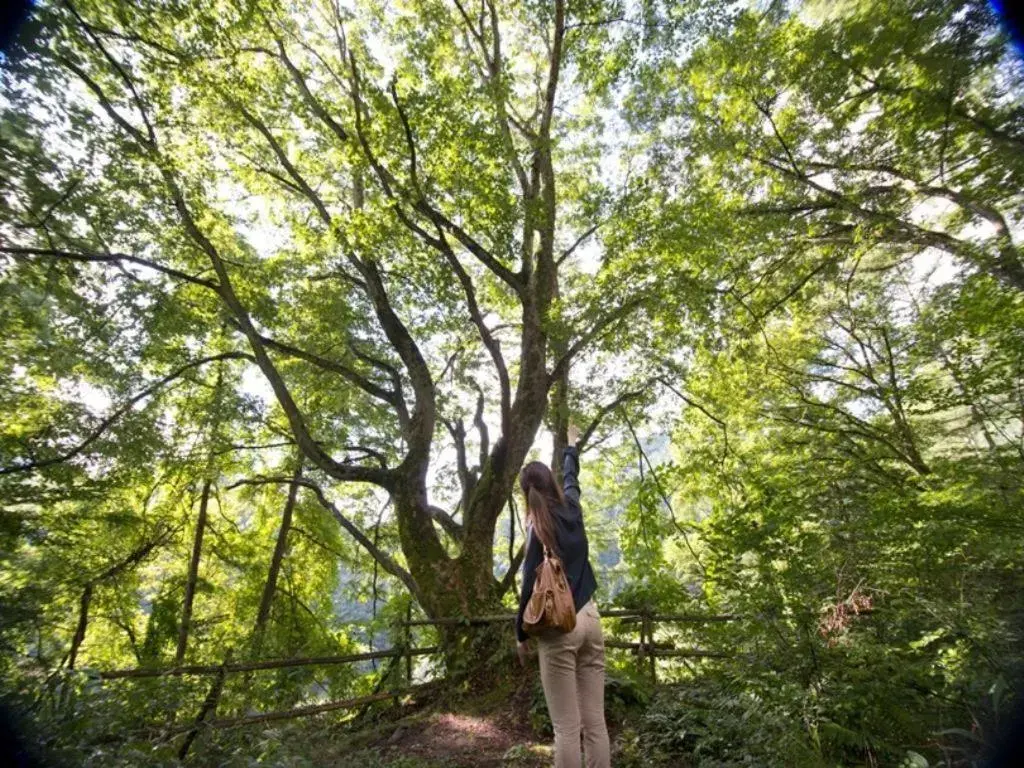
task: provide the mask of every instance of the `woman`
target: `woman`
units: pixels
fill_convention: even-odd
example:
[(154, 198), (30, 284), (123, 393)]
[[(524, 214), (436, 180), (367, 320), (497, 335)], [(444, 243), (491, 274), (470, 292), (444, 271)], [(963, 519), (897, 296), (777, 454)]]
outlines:
[(538, 637), (539, 662), (544, 693), (555, 736), (555, 768), (577, 768), (580, 764), (580, 732), (582, 727), (587, 768), (608, 768), (610, 761), (609, 739), (604, 718), (604, 644), (598, 611), (592, 597), (596, 587), (579, 499), (577, 429), (570, 425), (567, 445), (563, 454), (563, 490), (559, 489), (549, 468), (541, 462), (530, 462), (520, 473), (520, 486), (526, 498), (527, 548), (523, 569), (523, 584), (516, 624), (519, 658), (524, 665), (528, 652), (527, 636), (523, 629), (523, 614), (532, 592), (537, 568), (542, 561), (545, 542), (562, 563), (572, 592), (577, 613), (575, 629), (567, 634), (552, 628)]

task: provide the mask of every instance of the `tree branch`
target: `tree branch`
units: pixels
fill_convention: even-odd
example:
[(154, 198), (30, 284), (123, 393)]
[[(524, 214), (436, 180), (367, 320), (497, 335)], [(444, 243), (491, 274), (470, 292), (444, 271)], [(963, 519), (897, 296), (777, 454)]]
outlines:
[(456, 541), (461, 541), (463, 534), (463, 526), (456, 521), (448, 512), (435, 505), (428, 505), (426, 509), (431, 518), (440, 524), (445, 531), (450, 536)]
[(490, 53), (483, 35), (483, 23), (481, 19), (480, 30), (476, 28), (459, 0), (455, 0), (455, 4), (463, 21), (465, 26), (479, 45), (486, 69), (486, 74), (483, 78), (491, 93), (495, 112), (495, 120), (501, 135), (503, 148), (517, 178), (524, 197), (530, 197), (532, 193), (526, 173), (517, 151), (512, 137), (506, 101), (502, 53), (500, 27), (497, 10), (492, 0), (486, 0), (490, 21), (492, 42)]
[[(411, 220), (401, 207), (404, 202), (408, 202), (414, 210), (438, 227), (448, 232), (474, 256), (520, 296), (524, 289), (518, 277), (461, 227), (428, 202), (417, 189), (417, 195), (412, 197), (402, 190), (396, 179), (381, 162), (371, 148), (364, 129), (362, 114), (366, 106), (362, 99), (359, 74), (354, 55), (350, 49), (349, 53), (354, 105), (356, 134), (363, 152), (374, 171), (386, 196), (391, 199), (396, 213), (404, 224), (431, 246), (443, 252), (443, 248), (437, 238), (433, 238)], [(395, 98), (395, 105), (406, 131), (407, 141), (411, 141), (411, 131), (408, 127), (408, 121), (400, 102)]]
[(500, 407), (503, 435), (508, 433), (511, 414), (511, 390), (509, 374), (501, 350), (500, 344), (486, 324), (477, 302), (475, 287), (472, 280), (453, 251), (445, 243), (442, 252), (458, 279), (463, 289), (467, 305), (472, 321), (478, 330), (482, 342), (490, 355), (498, 377), (500, 394)]
[(278, 46), (279, 56), (285, 65), (299, 89), (304, 100), (314, 114), (327, 126), (343, 145), (347, 145), (350, 138), (347, 132), (339, 123), (332, 118), (325, 108), (315, 97), (309, 89), (304, 77), (288, 56), (283, 41), (279, 38), (275, 38)]
[(483, 390), (476, 384), (478, 396), (475, 414), (473, 422), (478, 432), (480, 440), (478, 465), (482, 471), (488, 459), (489, 453), (489, 436), (488, 429), (483, 417), (485, 402)]
[(336, 479), (344, 481), (370, 482), (389, 489), (394, 477), (388, 472), (382, 469), (340, 464), (332, 459), (313, 438), (287, 385), (269, 356), (246, 309), (235, 292), (225, 261), (217, 248), (199, 227), (193, 215), (173, 166), (166, 159), (159, 156), (155, 136), (148, 139), (119, 114), (98, 84), (66, 57), (58, 56), (60, 60), (79, 77), (96, 96), (105, 112), (124, 130), (137, 141), (149, 159), (156, 167), (167, 189), (181, 225), (190, 239), (209, 259), (218, 278), (219, 293), (249, 342), (255, 361), (269, 382), (302, 451), (319, 467)]
[(513, 586), (516, 573), (521, 565), (525, 555), (525, 545), (521, 545), (511, 560), (509, 569), (503, 577), (499, 585), (499, 597), (503, 595)]
[(560, 266), (566, 260), (591, 236), (599, 229), (602, 223), (597, 223), (588, 228), (581, 234), (576, 239), (559, 257), (555, 263)]
[(87, 253), (54, 249), (8, 246), (0, 245), (0, 253), (6, 253), (16, 258), (34, 256), (59, 258), (72, 261), (102, 263), (116, 263), (125, 262), (140, 265), (182, 281), (196, 284), (213, 291), (219, 293), (220, 288), (216, 283), (158, 263), (148, 259), (120, 253)]
[(565, 353), (555, 364), (554, 368), (548, 376), (549, 386), (557, 382), (567, 368), (574, 357), (597, 337), (610, 325), (626, 317), (642, 305), (644, 299), (636, 297), (616, 308), (597, 321), (594, 325), (574, 342)]
[(469, 470), (465, 442), (466, 434), (464, 426), (461, 420), (450, 421), (445, 418), (444, 423), (452, 438), (456, 453), (456, 467), (462, 489), (462, 499), (461, 504), (464, 514), (468, 513), (470, 501), (476, 484), (477, 476)]
[(67, 7), (85, 33), (114, 69), (119, 77), (128, 89), (130, 93), (145, 127), (149, 146), (155, 146), (156, 142), (155, 133), (142, 100), (133, 80), (129, 77), (122, 65), (110, 54), (93, 32), (91, 28), (78, 13), (69, 0), (63, 0), (63, 4)]
[[(326, 371), (338, 374), (368, 394), (391, 405), (398, 411), (405, 411), (404, 402), (399, 406), (400, 399), (398, 393), (381, 387), (360, 373), (338, 362), (299, 348), (287, 343), (278, 341), (260, 333), (259, 338), (266, 347), (277, 351), (284, 355), (300, 359)], [(238, 323), (232, 323), (237, 327)]]
[(0, 467), (0, 476), (4, 475), (41, 469), (68, 461), (81, 454), (121, 417), (139, 402), (191, 370), (211, 362), (229, 359), (241, 359), (253, 361), (253, 356), (242, 352), (228, 352), (199, 359), (185, 364), (128, 399), (125, 403), (101, 421), (99, 425), (79, 444), (65, 453), (49, 459), (37, 460), (6, 467)]
[(289, 159), (283, 148), (263, 121), (227, 94), (222, 91), (222, 96), (242, 115), (243, 119), (259, 132), (267, 142), (278, 161), (304, 195), (315, 207), (321, 219), (327, 226), (331, 226), (332, 218), (323, 201), (299, 172), (297, 168)]
[(675, 515), (674, 509), (668, 496), (665, 492), (655, 470), (638, 437), (628, 416), (623, 412), (625, 422), (642, 460), (647, 463), (650, 474), (661, 497), (670, 514), (673, 525), (682, 537), (686, 546), (698, 567), (706, 579), (707, 571), (696, 551), (693, 547), (685, 529), (678, 521)]
[(292, 477), (261, 477), (243, 480), (230, 485), (227, 489), (232, 489), (241, 485), (290, 484), (300, 485), (313, 491), (318, 501), (335, 519), (386, 571), (400, 580), (420, 603), (424, 604), (422, 594), (411, 574), (403, 568), (389, 555), (378, 547), (328, 499), (323, 490), (316, 482), (304, 477), (299, 479)]
[(626, 402), (642, 397), (646, 392), (646, 388), (624, 393), (620, 395), (610, 402), (600, 407), (597, 414), (581, 435), (577, 443), (577, 446), (581, 454), (585, 450), (585, 446), (604, 418), (611, 412)]

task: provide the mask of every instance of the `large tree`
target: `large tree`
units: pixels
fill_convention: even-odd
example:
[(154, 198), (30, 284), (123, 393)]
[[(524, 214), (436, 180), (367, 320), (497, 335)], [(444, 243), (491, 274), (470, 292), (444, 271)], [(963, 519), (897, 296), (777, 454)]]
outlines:
[[(273, 396), (276, 420), (308, 464), (302, 479), (284, 473), (258, 479), (307, 487), (390, 574), (403, 581), (430, 616), (473, 615), (494, 609), (513, 581), (494, 575), (495, 527), (545, 417), (554, 437), (553, 456), (565, 445), (569, 365), (623, 322), (637, 323), (653, 284), (608, 275), (589, 281), (596, 265), (634, 250), (634, 242), (596, 249), (601, 228), (622, 215), (631, 190), (606, 160), (620, 146), (600, 112), (614, 106), (614, 83), (642, 38), (603, 4), (427, 2), (394, 8), (370, 2), (348, 10), (328, 1), (299, 12), (274, 4), (55, 3), (41, 5), (6, 79), (9, 195), (5, 198), (3, 251), (20, 285), (61, 286), (64, 313), (83, 318), (113, 300), (123, 312), (108, 344), (83, 343), (76, 379), (104, 389), (112, 401), (103, 420), (69, 408), (64, 412), (29, 420), (6, 451), (2, 472), (14, 476), (89, 461), (120, 419), (139, 403), (214, 363), (237, 389), (246, 365), (256, 367)], [(372, 485), (389, 494), (398, 525), (402, 558), (380, 549), (331, 499), (334, 483)], [(431, 496), (431, 469), (439, 449), (453, 458), (459, 489), (446, 509)], [(605, 56), (607, 71), (595, 79), (586, 58)], [(200, 555), (202, 524), (197, 527), (193, 565)]]
[[(75, 690), (86, 669), (277, 656), (323, 656), (402, 642), (380, 635), (416, 601), (435, 617), (489, 612), (510, 603), (518, 549), (514, 475), (524, 457), (557, 455), (568, 412), (584, 425), (587, 525), (603, 598), (621, 606), (734, 614), (738, 621), (658, 627), (657, 640), (711, 651), (703, 660), (659, 660), (659, 679), (687, 675), (688, 691), (662, 690), (635, 745), (637, 763), (676, 765), (698, 754), (728, 764), (856, 764), (972, 760), (1004, 721), (1020, 688), (1024, 320), (1020, 273), (1022, 96), (1020, 63), (986, 4), (933, 1), (763, 4), (734, 13), (719, 3), (606, 3), (328, 2), (298, 11), (273, 2), (72, 3), (42, 3), (0, 76), (0, 497), (1, 676), (61, 740), (86, 755), (100, 742), (218, 698), (219, 716), (389, 688), (408, 672), (386, 660), (372, 674), (316, 665), (233, 676), (215, 688), (186, 676)], [(203, 736), (211, 760), (255, 751), (249, 730)], [(312, 729), (295, 729), (295, 751), (323, 756)], [(445, 636), (454, 651), (460, 638), (493, 640), (456, 627)]]

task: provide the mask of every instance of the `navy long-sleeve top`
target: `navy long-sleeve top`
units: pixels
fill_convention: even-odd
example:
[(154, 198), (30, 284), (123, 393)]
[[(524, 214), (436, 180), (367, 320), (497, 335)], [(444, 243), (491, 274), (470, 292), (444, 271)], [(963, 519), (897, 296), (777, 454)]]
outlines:
[[(566, 505), (553, 507), (552, 511), (555, 524), (558, 552), (573, 595), (575, 608), (577, 612), (589, 601), (596, 589), (596, 579), (589, 560), (589, 545), (585, 530), (580, 500), (580, 489), (578, 480), (579, 466), (578, 452), (576, 446), (567, 446), (563, 452), (563, 486)], [(516, 632), (519, 642), (528, 639), (522, 625), (524, 610), (532, 594), (537, 570), (543, 559), (543, 546), (530, 525), (528, 532), (525, 560), (523, 566), (523, 581), (516, 623)]]

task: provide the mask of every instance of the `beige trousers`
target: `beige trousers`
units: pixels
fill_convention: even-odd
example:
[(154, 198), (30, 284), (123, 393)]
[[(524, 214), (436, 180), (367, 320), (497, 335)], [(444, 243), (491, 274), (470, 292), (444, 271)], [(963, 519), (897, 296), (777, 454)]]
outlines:
[(580, 748), (580, 733), (582, 729), (587, 768), (610, 768), (610, 745), (604, 715), (604, 689), (605, 675), (604, 642), (596, 604), (591, 600), (578, 611), (574, 630), (569, 633), (551, 632), (538, 637), (540, 671), (545, 697), (555, 736), (555, 768), (577, 768), (581, 765)]

